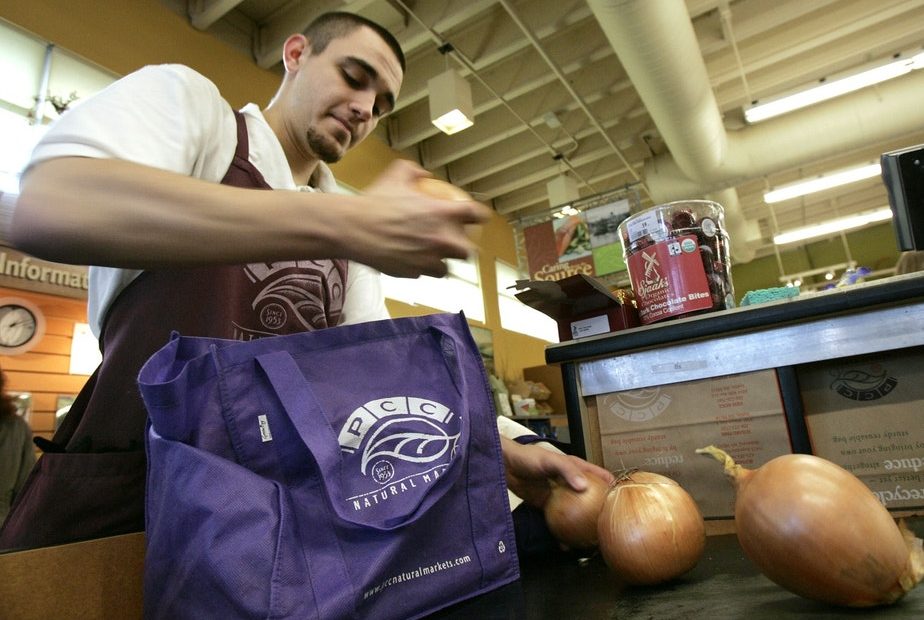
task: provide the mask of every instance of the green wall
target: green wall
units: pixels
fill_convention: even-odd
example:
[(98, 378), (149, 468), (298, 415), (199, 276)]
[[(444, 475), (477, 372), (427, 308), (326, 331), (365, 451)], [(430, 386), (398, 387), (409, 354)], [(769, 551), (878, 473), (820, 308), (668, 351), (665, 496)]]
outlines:
[[(874, 271), (894, 267), (900, 257), (891, 222), (882, 224), (846, 234), (851, 257), (858, 265), (867, 267)], [(841, 238), (838, 236), (805, 245), (791, 250), (781, 251), (780, 256), (785, 272), (791, 274), (846, 262), (848, 258)], [(741, 265), (732, 264), (732, 277), (736, 298), (738, 302), (748, 291), (775, 287), (784, 285), (778, 279), (781, 274), (776, 257), (772, 254)]]

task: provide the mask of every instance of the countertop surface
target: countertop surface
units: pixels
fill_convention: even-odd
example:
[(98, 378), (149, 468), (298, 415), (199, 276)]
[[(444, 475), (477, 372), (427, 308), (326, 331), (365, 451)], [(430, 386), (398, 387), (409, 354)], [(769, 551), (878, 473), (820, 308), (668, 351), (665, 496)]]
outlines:
[[(599, 555), (584, 561), (565, 557), (523, 563), (520, 581), (458, 605), (432, 616), (428, 620), (461, 619), (495, 620), (510, 619), (546, 620), (579, 619), (672, 620), (676, 619), (753, 620), (807, 619), (822, 620), (847, 618), (924, 619), (924, 584), (893, 605), (862, 609), (842, 608), (802, 598), (782, 588), (763, 576), (743, 553), (734, 534), (708, 536), (705, 554), (694, 569), (674, 582), (658, 586), (642, 587), (620, 586), (611, 575)], [(924, 518), (916, 517), (908, 522), (919, 538), (924, 534)]]
[(913, 273), (819, 292), (805, 293), (791, 299), (707, 313), (550, 345), (546, 349), (546, 363), (556, 364), (686, 340), (695, 340), (745, 330), (756, 330), (846, 312), (855, 312), (878, 306), (907, 303), (924, 297), (924, 273)]

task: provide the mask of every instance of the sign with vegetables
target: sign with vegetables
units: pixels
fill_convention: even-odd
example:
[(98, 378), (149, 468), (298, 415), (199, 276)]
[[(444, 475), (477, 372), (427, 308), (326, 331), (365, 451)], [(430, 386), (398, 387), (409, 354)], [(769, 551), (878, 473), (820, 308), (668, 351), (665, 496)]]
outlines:
[(529, 226), (523, 230), (530, 280), (559, 280), (576, 274), (595, 275), (593, 261), (589, 251), (579, 252), (568, 249), (574, 233), (565, 243), (563, 225), (553, 226), (562, 220), (555, 220)]
[(622, 255), (622, 249), (618, 236), (618, 226), (629, 214), (629, 200), (624, 199), (523, 228), (530, 279), (538, 280), (556, 280), (579, 274), (598, 276), (625, 270), (626, 265)]
[(618, 233), (619, 226), (629, 215), (629, 202), (626, 198), (618, 201), (589, 209), (584, 212), (588, 229), (595, 270), (597, 276), (627, 270)]

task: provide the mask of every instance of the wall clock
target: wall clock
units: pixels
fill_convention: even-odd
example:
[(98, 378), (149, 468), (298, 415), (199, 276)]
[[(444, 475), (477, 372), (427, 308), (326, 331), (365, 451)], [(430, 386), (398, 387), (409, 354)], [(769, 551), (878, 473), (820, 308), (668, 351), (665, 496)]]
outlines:
[(23, 299), (10, 297), (0, 298), (0, 355), (17, 355), (30, 350), (41, 340), (45, 330), (45, 321), (44, 316), (40, 309), (33, 303)]

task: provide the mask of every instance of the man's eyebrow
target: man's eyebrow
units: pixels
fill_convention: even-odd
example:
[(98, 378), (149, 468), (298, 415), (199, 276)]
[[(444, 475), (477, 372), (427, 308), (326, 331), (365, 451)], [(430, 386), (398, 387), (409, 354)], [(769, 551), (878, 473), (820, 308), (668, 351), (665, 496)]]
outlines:
[[(379, 80), (380, 77), (378, 72), (374, 67), (364, 60), (360, 58), (348, 55), (347, 60), (359, 66), (375, 81)], [(393, 110), (395, 106), (395, 96), (389, 89), (383, 94), (389, 106), (389, 110)]]

